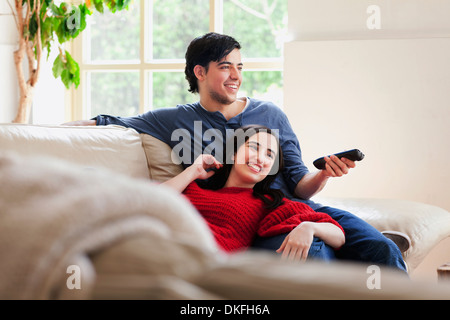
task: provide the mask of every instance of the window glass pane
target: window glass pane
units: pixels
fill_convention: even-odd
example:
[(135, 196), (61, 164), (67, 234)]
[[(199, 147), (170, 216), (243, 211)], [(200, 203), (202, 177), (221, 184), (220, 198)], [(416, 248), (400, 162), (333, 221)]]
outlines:
[(241, 43), (242, 47), (243, 58), (276, 58), (282, 57), (282, 51), (284, 38), (287, 33), (287, 0), (224, 0), (223, 25), (224, 33), (232, 36)]
[(124, 117), (137, 115), (139, 112), (139, 72), (93, 72), (89, 73), (90, 79), (90, 103), (91, 117), (100, 114), (107, 114)]
[(243, 74), (243, 81), (240, 89), (239, 96), (247, 96), (251, 98), (254, 98), (273, 102), (274, 103), (281, 108), (283, 107), (283, 76), (281, 71), (250, 71), (246, 70)]
[[(183, 104), (195, 102), (199, 100), (199, 95), (188, 92), (188, 85), (183, 72), (152, 72), (149, 80), (153, 82), (152, 90), (153, 98), (152, 109), (167, 107), (174, 107), (179, 104)], [(242, 85), (240, 89), (239, 96), (245, 96), (270, 101), (281, 107), (283, 106), (283, 80), (281, 71), (245, 71)]]
[[(178, 104), (192, 103), (199, 100), (199, 96), (188, 92), (188, 84), (182, 71), (177, 69), (171, 70), (157, 70), (145, 69), (146, 81), (149, 85), (140, 88), (139, 72), (131, 70), (118, 71), (117, 63), (139, 62), (141, 54), (140, 35), (145, 30), (140, 30), (140, 6), (143, 1), (150, 12), (148, 16), (149, 35), (146, 40), (150, 49), (148, 59), (178, 59), (183, 60), (187, 46), (194, 37), (202, 35), (209, 31), (210, 0), (186, 0), (133, 0), (128, 10), (112, 14), (106, 10), (104, 14), (95, 13), (91, 16), (90, 29), (85, 33), (90, 36), (88, 43), (90, 46), (87, 51), (90, 55), (90, 61), (103, 64), (102, 70), (88, 71), (87, 92), (87, 109), (91, 116), (106, 114), (125, 117), (140, 114), (139, 105), (148, 103), (140, 100), (141, 95), (150, 98), (150, 108), (174, 107)], [(233, 36), (243, 45), (242, 54), (245, 62), (245, 58), (281, 58), (283, 43), (287, 28), (287, 0), (223, 0), (223, 33)], [(282, 108), (283, 104), (283, 86), (282, 71), (256, 71), (245, 69), (243, 82), (239, 95), (272, 101)], [(108, 65), (109, 70), (103, 70)]]
[(128, 10), (117, 11), (113, 14), (106, 9), (103, 14), (96, 12), (91, 17), (90, 26), (90, 60), (95, 62), (120, 60), (123, 61), (139, 61), (140, 57), (140, 25), (139, 0), (130, 3)]
[(188, 92), (188, 84), (184, 72), (154, 72), (150, 74), (151, 80), (153, 80), (153, 92), (152, 90), (153, 98), (152, 109), (155, 109), (165, 107), (174, 107), (179, 104), (185, 104), (194, 102), (199, 100), (199, 96)]
[(153, 0), (152, 36), (153, 42), (153, 54), (149, 59), (184, 59), (186, 49), (190, 42), (196, 37), (207, 33), (209, 29), (209, 0)]

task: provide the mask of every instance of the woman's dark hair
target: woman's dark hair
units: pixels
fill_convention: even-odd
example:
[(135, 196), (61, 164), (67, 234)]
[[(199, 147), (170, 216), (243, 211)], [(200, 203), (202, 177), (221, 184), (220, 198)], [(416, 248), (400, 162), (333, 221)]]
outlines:
[(228, 55), (232, 50), (241, 48), (240, 44), (233, 37), (212, 32), (206, 34), (191, 41), (191, 42), (187, 49), (185, 56), (186, 61), (185, 76), (190, 85), (189, 92), (195, 93), (199, 93), (197, 78), (194, 72), (194, 68), (197, 64), (203, 67), (208, 71), (208, 66), (211, 61), (217, 62)]
[(198, 183), (203, 188), (217, 190), (223, 188), (229, 176), (234, 163), (232, 158), (236, 153), (240, 146), (247, 142), (250, 137), (260, 132), (265, 132), (272, 135), (277, 139), (278, 143), (277, 157), (269, 174), (261, 181), (256, 184), (253, 188), (253, 194), (262, 200), (266, 204), (266, 208), (270, 210), (274, 209), (283, 203), (284, 194), (281, 190), (271, 188), (271, 184), (275, 179), (278, 173), (282, 170), (284, 165), (282, 152), (278, 137), (274, 133), (271, 129), (260, 125), (249, 125), (238, 129), (237, 129), (234, 134), (227, 143), (226, 154), (226, 160), (222, 167), (216, 171), (214, 175), (206, 181)]

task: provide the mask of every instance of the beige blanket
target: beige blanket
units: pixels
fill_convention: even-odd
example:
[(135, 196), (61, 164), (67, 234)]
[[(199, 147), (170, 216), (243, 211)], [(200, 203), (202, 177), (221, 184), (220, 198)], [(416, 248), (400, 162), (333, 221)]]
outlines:
[[(157, 261), (147, 273), (164, 274), (187, 277), (189, 272), (198, 272), (202, 258), (213, 255), (217, 248), (213, 238), (203, 220), (187, 201), (161, 186), (142, 180), (134, 180), (104, 171), (86, 170), (48, 158), (37, 158), (31, 162), (12, 155), (2, 154), (0, 161), (0, 299), (90, 298), (97, 274), (89, 257), (130, 239), (146, 237), (147, 241), (148, 256), (160, 252)], [(192, 247), (190, 254), (199, 258), (180, 261), (183, 257), (179, 249), (174, 252), (173, 247), (179, 248), (180, 244)], [(111, 264), (102, 267), (112, 269)], [(184, 268), (173, 267), (182, 264)]]

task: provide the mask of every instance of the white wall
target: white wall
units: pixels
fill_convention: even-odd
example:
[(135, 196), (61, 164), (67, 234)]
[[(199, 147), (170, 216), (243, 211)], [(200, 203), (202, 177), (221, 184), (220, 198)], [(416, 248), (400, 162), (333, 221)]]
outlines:
[[(285, 46), (285, 109), (300, 140), (305, 161), (313, 171), (312, 161), (319, 156), (352, 148), (360, 148), (367, 156), (347, 177), (332, 179), (321, 194), (327, 196), (350, 197), (396, 198), (429, 203), (450, 210), (449, 186), (450, 182), (449, 160), (450, 156), (450, 38), (450, 1), (434, 0), (387, 1), (343, 0), (291, 0), (289, 4), (289, 15), (290, 31), (294, 40)], [(372, 4), (380, 5), (381, 29), (369, 30), (365, 22), (371, 15), (365, 10)]]
[[(19, 98), (19, 92), (15, 67), (13, 53), (17, 48), (17, 30), (14, 21), (13, 16), (8, 14), (12, 11), (5, 1), (0, 1), (0, 38), (0, 123), (7, 123), (12, 121), (16, 115)], [(53, 60), (55, 56), (52, 55), (47, 63), (46, 58), (47, 53), (45, 51), (42, 64), (40, 77), (36, 87), (30, 122), (38, 124), (48, 123), (53, 124), (65, 122), (64, 87), (59, 80), (54, 79), (51, 69)], [(28, 67), (26, 65), (24, 69), (26, 73)]]
[[(12, 16), (4, 15), (0, 15), (0, 36), (0, 122), (9, 122), (14, 118), (15, 112), (14, 107), (17, 105), (18, 97), (17, 81), (15, 77), (15, 70), (13, 61), (13, 52), (16, 46), (17, 33)], [(10, 12), (10, 8), (5, 1), (0, 1), (0, 13), (4, 14)]]
[(48, 59), (46, 58), (47, 52), (45, 51), (42, 61), (40, 76), (36, 86), (32, 109), (32, 122), (35, 124), (60, 124), (66, 122), (65, 95), (65, 88), (60, 79), (55, 79), (52, 73), (53, 60), (58, 56), (58, 49), (55, 45)]

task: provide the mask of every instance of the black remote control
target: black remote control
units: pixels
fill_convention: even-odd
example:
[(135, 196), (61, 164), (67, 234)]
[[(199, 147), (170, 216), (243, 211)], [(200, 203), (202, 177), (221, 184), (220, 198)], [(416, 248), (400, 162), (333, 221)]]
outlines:
[[(336, 156), (340, 159), (341, 158), (346, 158), (353, 161), (361, 161), (364, 157), (365, 156), (360, 150), (356, 149), (351, 149), (353, 150), (350, 150), (334, 154)], [(326, 164), (324, 157), (323, 157), (316, 159), (313, 163), (316, 168), (320, 170), (324, 170), (325, 168), (325, 162)]]

